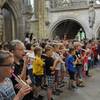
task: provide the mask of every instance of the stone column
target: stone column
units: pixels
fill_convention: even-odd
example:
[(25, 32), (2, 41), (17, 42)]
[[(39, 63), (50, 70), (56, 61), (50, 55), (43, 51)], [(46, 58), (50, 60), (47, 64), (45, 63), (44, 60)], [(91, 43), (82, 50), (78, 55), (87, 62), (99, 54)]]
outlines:
[(33, 14), (32, 10), (32, 6), (31, 5), (30, 0), (25, 0), (25, 3), (23, 8), (23, 12), (25, 23), (25, 32), (30, 32), (30, 20)]
[(0, 42), (4, 41), (3, 40), (3, 36), (4, 30), (3, 31), (4, 27), (4, 20), (3, 16), (1, 12), (1, 9), (4, 4), (6, 0), (0, 0)]
[(36, 17), (38, 20), (38, 40), (40, 38), (44, 38), (44, 33), (45, 35), (44, 28), (44, 4), (45, 0), (36, 0), (36, 5), (37, 3), (36, 7), (37, 6), (35, 10)]
[(45, 23), (44, 21), (45, 27), (44, 28), (45, 34), (45, 38), (50, 38), (50, 34), (48, 28), (49, 30), (50, 23), (49, 19), (49, 15), (50, 11), (49, 13), (51, 5), (49, 4), (51, 4), (50, 0), (46, 0), (45, 3), (44, 18)]

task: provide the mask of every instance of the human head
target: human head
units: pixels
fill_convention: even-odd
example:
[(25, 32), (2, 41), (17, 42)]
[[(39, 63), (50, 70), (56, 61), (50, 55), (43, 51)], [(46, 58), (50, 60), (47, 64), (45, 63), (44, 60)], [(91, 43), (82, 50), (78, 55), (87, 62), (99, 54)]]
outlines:
[(0, 77), (4, 79), (6, 77), (10, 77), (12, 72), (13, 72), (12, 67), (14, 67), (13, 64), (14, 66), (13, 62), (14, 64), (14, 58), (12, 53), (8, 51), (0, 50)]
[(9, 42), (4, 42), (3, 45), (3, 49), (7, 51), (9, 51)]
[(12, 40), (10, 44), (10, 49), (9, 47), (10, 51), (15, 55), (13, 56), (19, 60), (23, 59), (23, 57), (25, 54), (25, 48), (24, 43), (19, 40)]
[(78, 42), (74, 42), (74, 47), (76, 50), (80, 50), (83, 45), (82, 43)]
[(29, 34), (28, 31), (25, 35), (26, 38), (29, 38)]
[(54, 53), (55, 52), (59, 52), (59, 44), (58, 43), (54, 43), (53, 46)]
[(41, 56), (42, 52), (42, 48), (38, 46), (37, 45), (34, 49), (34, 51), (35, 55), (40, 56)]
[(32, 44), (31, 43), (27, 43), (26, 46), (26, 50), (31, 50), (32, 46)]
[(53, 47), (49, 45), (48, 44), (45, 48), (45, 52), (48, 57), (51, 57), (53, 53)]
[(75, 53), (75, 49), (73, 48), (69, 48), (69, 54), (74, 55)]

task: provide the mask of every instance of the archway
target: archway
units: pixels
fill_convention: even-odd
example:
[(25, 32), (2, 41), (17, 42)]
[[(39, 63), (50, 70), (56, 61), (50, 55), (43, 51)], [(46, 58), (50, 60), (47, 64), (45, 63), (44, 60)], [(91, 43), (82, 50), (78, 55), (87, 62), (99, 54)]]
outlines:
[[(64, 36), (65, 35), (66, 35), (68, 39), (75, 39), (77, 36), (80, 31), (80, 34), (79, 35), (81, 36), (79, 36), (81, 39), (82, 35), (84, 35), (84, 38), (86, 38), (85, 30), (84, 29), (80, 23), (75, 20), (71, 19), (67, 19), (62, 21), (61, 21), (53, 27), (52, 31), (52, 35), (54, 39), (57, 35), (61, 40)], [(80, 29), (81, 29), (82, 30), (80, 30)], [(83, 34), (83, 33), (84, 33), (85, 34)]]
[(8, 40), (9, 41), (15, 38), (16, 30), (17, 30), (16, 27), (17, 29), (16, 22), (15, 18), (14, 13), (8, 4), (9, 3), (5, 3), (2, 9), (2, 13), (4, 17), (4, 34), (5, 32), (4, 36), (4, 40)]

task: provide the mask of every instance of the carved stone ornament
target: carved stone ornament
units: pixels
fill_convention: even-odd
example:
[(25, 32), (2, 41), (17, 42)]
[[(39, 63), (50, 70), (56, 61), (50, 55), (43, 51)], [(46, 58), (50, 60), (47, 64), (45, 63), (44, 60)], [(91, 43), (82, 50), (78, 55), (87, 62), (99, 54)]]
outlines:
[(93, 26), (95, 22), (95, 9), (93, 4), (95, 3), (92, 1), (90, 1), (89, 4), (89, 27), (92, 28), (93, 28)]
[(7, 0), (0, 0), (0, 8), (3, 6), (6, 1)]

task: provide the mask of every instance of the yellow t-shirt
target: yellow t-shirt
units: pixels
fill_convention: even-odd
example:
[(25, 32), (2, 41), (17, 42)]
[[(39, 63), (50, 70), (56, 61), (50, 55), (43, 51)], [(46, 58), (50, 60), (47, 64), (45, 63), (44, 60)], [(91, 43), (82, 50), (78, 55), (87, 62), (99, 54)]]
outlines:
[(44, 73), (44, 68), (43, 67), (44, 63), (42, 58), (37, 56), (36, 56), (34, 60), (33, 61), (33, 65), (32, 63), (33, 67), (33, 74), (36, 75), (43, 75)]

